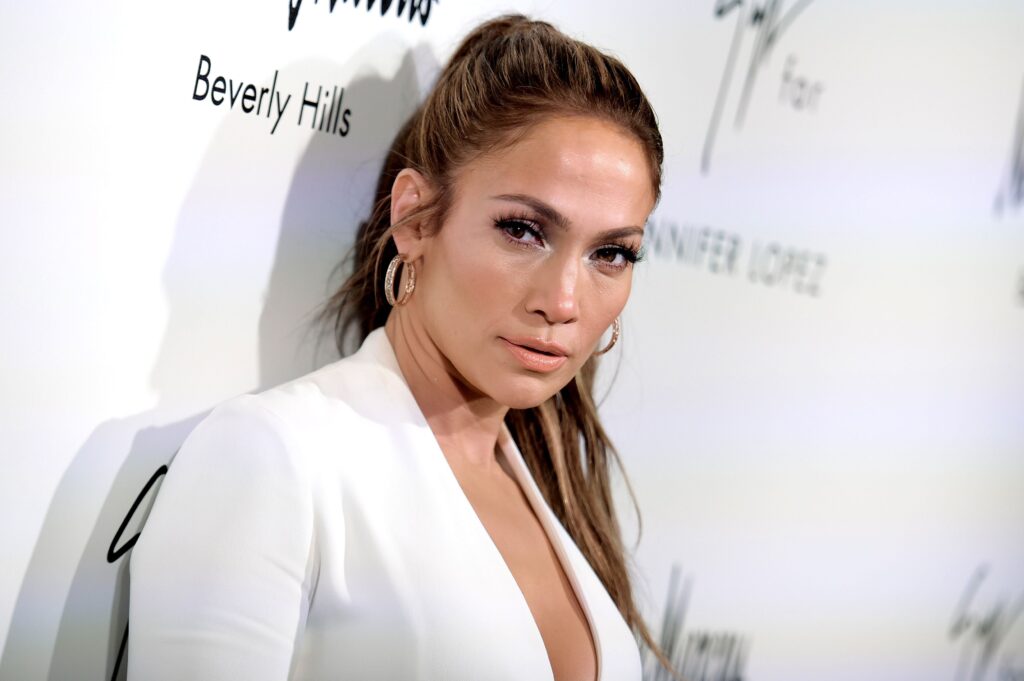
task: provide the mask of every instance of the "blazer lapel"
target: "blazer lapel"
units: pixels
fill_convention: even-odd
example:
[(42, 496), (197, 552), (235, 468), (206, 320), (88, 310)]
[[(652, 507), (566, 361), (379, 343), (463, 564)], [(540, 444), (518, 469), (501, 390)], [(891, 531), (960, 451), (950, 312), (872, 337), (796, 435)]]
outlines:
[(572, 552), (567, 547), (567, 543), (573, 541), (548, 505), (527, 466), (507, 426), (503, 422), (499, 436), (499, 443), (534, 511), (545, 531), (574, 590), (575, 594), (586, 617), (597, 655), (597, 680), (602, 679), (603, 673), (601, 636), (588, 594), (581, 581), (579, 571), (585, 567), (573, 560), (586, 561), (576, 546)]

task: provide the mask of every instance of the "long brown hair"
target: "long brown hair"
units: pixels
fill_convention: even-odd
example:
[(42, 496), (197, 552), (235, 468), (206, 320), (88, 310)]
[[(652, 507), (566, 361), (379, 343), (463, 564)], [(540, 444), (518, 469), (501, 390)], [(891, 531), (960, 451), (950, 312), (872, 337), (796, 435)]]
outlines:
[[(439, 230), (453, 201), (453, 179), (456, 171), (478, 156), (515, 143), (537, 122), (552, 115), (593, 115), (616, 125), (637, 138), (648, 155), (654, 200), (660, 198), (663, 146), (654, 111), (633, 75), (619, 60), (558, 31), (553, 25), (518, 15), (505, 15), (483, 23), (467, 35), (439, 76), (433, 89), (395, 137), (379, 178), (374, 211), (360, 227), (351, 253), (353, 273), (325, 303), (317, 319), (333, 323), (335, 341), (342, 356), (350, 329), (355, 324), (359, 343), (373, 330), (385, 324), (390, 310), (381, 291), (381, 265), (397, 255), (390, 218), (390, 192), (396, 175), (407, 166), (426, 176), (436, 190), (431, 201), (413, 210), (402, 222), (419, 221), (424, 231)], [(624, 548), (610, 490), (609, 465), (612, 458), (624, 474), (619, 456), (600, 421), (592, 390), (598, 359), (592, 356), (566, 386), (538, 407), (509, 410), (505, 421), (544, 497), (589, 562), (635, 635), (642, 639), (667, 669), (672, 667), (650, 633), (634, 601)], [(626, 483), (636, 509), (636, 500), (627, 478)]]

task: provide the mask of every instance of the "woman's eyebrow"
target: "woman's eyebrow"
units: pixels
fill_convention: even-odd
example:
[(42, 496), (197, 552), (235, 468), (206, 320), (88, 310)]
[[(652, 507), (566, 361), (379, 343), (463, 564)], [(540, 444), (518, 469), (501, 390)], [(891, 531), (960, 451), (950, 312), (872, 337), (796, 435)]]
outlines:
[(493, 199), (509, 201), (520, 203), (530, 207), (548, 221), (565, 230), (569, 229), (569, 221), (567, 217), (563, 215), (555, 208), (535, 197), (524, 194), (503, 194), (490, 197)]
[[(502, 194), (489, 197), (492, 199), (516, 202), (528, 206), (549, 222), (564, 230), (568, 230), (570, 222), (567, 217), (562, 214), (555, 208), (535, 197), (524, 194)], [(643, 235), (643, 228), (635, 225), (607, 230), (599, 234), (599, 238), (616, 238), (636, 234)]]

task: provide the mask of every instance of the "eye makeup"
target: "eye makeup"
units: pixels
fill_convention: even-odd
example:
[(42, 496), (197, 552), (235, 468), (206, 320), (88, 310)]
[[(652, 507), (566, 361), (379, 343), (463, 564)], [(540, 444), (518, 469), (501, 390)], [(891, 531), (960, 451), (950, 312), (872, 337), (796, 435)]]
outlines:
[(509, 213), (495, 218), (494, 226), (501, 231), (509, 242), (522, 247), (532, 247), (531, 242), (522, 240), (524, 235), (529, 235), (536, 239), (538, 244), (543, 243), (544, 239), (543, 230), (539, 223), (524, 214), (516, 213)]
[[(514, 211), (500, 215), (493, 220), (494, 227), (501, 231), (506, 241), (520, 248), (533, 248), (543, 245), (545, 239), (544, 230), (540, 222), (525, 213)], [(643, 247), (637, 248), (623, 241), (613, 241), (595, 249), (594, 254), (602, 264), (614, 270), (621, 270), (645, 259), (646, 255)], [(621, 255), (622, 261), (618, 263), (614, 262)]]

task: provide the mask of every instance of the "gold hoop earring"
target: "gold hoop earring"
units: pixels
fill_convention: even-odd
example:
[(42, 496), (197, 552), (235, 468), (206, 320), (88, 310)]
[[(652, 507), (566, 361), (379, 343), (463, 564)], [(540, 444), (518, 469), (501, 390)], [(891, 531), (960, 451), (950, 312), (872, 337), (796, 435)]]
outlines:
[(602, 355), (608, 352), (616, 343), (620, 334), (620, 321), (618, 317), (614, 321), (612, 327), (612, 335), (610, 341), (602, 350), (593, 352), (596, 355)]
[[(385, 275), (385, 295), (388, 303), (393, 306), (406, 304), (415, 288), (415, 268), (412, 263), (403, 260), (401, 254), (397, 254), (390, 262)], [(396, 300), (394, 294), (394, 285), (395, 275), (399, 264), (403, 264), (408, 271), (409, 275), (405, 288), (400, 299)]]

